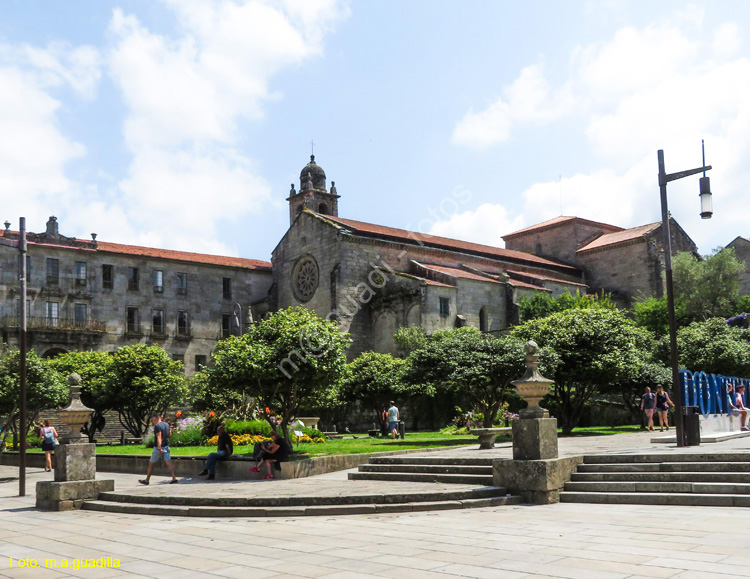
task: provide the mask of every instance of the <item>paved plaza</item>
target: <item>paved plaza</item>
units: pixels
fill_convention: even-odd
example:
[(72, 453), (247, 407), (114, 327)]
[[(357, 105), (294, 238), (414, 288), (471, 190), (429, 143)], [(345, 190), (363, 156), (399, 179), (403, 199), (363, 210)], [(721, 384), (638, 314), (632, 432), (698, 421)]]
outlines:
[[(34, 508), (33, 489), (37, 480), (51, 480), (41, 469), (29, 469), (29, 497), (17, 498), (17, 468), (0, 466), (0, 577), (107, 577), (130, 576), (155, 577), (325, 577), (329, 578), (394, 577), (413, 579), (439, 577), (552, 577), (605, 579), (651, 577), (702, 578), (750, 576), (748, 510), (738, 508), (573, 504), (499, 507), (399, 514), (266, 518), (196, 518), (115, 514), (88, 511), (42, 512)], [(213, 493), (277, 493), (281, 495), (309, 492), (311, 485), (339, 492), (355, 482), (346, 480), (345, 471), (299, 480), (213, 484), (184, 479), (181, 485), (165, 485), (166, 479), (154, 478), (148, 492)], [(703, 452), (747, 450), (750, 439), (741, 439), (679, 450), (672, 445), (651, 445), (647, 432), (603, 437), (566, 438), (560, 441), (561, 455), (600, 452)], [(120, 559), (118, 567), (73, 569), (74, 559), (99, 559), (105, 557)], [(138, 475), (102, 474), (102, 478), (115, 478), (117, 490), (136, 491)], [(494, 450), (454, 449), (444, 453), (510, 455), (508, 444)], [(38, 568), (10, 568), (11, 557), (38, 559)], [(66, 558), (71, 568), (46, 568), (48, 559), (59, 564)], [(395, 483), (368, 481), (370, 491)]]

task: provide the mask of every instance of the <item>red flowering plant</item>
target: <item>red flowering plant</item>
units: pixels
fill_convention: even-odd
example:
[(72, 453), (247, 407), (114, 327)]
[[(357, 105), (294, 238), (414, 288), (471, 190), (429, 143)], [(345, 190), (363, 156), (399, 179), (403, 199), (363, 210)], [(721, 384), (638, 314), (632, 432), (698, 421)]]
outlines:
[(211, 411), (206, 413), (204, 417), (202, 431), (204, 436), (210, 438), (216, 435), (218, 427), (224, 422), (221, 416), (217, 416), (215, 412)]

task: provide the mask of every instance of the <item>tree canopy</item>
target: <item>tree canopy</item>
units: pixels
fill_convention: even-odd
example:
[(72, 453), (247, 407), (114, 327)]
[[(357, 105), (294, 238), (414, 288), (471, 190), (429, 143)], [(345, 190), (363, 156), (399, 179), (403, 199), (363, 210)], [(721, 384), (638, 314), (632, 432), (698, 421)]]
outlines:
[(216, 410), (223, 410), (227, 405), (248, 397), (254, 398), (261, 415), (273, 425), (277, 419), (284, 436), (288, 440), (288, 425), (300, 407), (313, 406), (338, 386), (346, 370), (346, 350), (351, 342), (349, 335), (342, 333), (336, 323), (323, 320), (312, 311), (301, 306), (279, 311), (253, 325), (245, 335), (229, 337), (218, 344), (213, 356), (213, 367), (203, 370), (204, 394), (203, 405), (216, 404)]
[(531, 297), (522, 297), (519, 304), (519, 312), (521, 321), (527, 321), (533, 319), (542, 318), (558, 312), (570, 309), (581, 309), (592, 308), (615, 309), (615, 305), (611, 300), (609, 294), (604, 293), (592, 295), (582, 294), (577, 290), (575, 296), (571, 295), (567, 290), (555, 298), (545, 293), (537, 292)]
[(359, 401), (363, 408), (371, 410), (377, 414), (388, 405), (389, 400), (400, 400), (411, 397), (414, 393), (414, 389), (409, 387), (402, 379), (405, 361), (387, 354), (372, 352), (365, 352), (348, 364), (346, 376), (342, 381), (339, 390), (339, 397), (342, 401), (350, 403)]
[(484, 425), (489, 428), (498, 419), (498, 412), (502, 405), (516, 391), (510, 382), (524, 375), (524, 341), (508, 336), (495, 337), (469, 327), (437, 331), (427, 340), (424, 346), (413, 351), (407, 359), (405, 381), (424, 390), (433, 389), (438, 392), (450, 389), (456, 392), (467, 406), (483, 413)]
[(131, 346), (124, 346), (112, 353), (106, 378), (105, 394), (112, 401), (112, 408), (118, 412), (121, 422), (130, 433), (137, 437), (143, 437), (148, 430), (150, 415), (163, 413), (170, 407), (181, 402), (187, 396), (183, 366), (180, 362), (172, 360), (169, 354), (161, 347), (138, 344)]
[[(677, 337), (680, 365), (693, 371), (701, 371), (729, 376), (750, 377), (750, 330), (729, 327), (723, 319), (716, 318), (701, 322), (694, 322), (678, 331)], [(661, 357), (666, 360), (668, 356), (668, 343), (665, 338), (661, 346)]]
[(540, 319), (532, 320), (514, 328), (513, 335), (524, 340), (534, 340), (542, 347), (551, 348), (560, 358), (553, 375), (546, 376), (555, 380), (551, 394), (563, 432), (570, 433), (580, 420), (585, 404), (606, 385), (635, 375), (647, 353), (645, 346), (648, 342), (648, 335), (632, 322), (619, 310), (590, 308), (566, 310)]

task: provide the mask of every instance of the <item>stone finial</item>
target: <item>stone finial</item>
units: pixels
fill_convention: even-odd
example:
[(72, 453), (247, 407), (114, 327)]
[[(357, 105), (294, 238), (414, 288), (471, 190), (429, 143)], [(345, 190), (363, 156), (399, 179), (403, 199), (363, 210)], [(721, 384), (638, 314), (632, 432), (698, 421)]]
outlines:
[(70, 389), (71, 399), (69, 404), (58, 413), (60, 422), (67, 426), (67, 432), (62, 439), (63, 444), (74, 444), (83, 442), (83, 438), (80, 431), (82, 426), (88, 419), (92, 411), (92, 409), (85, 406), (80, 399), (81, 384), (81, 379), (80, 375), (74, 372), (68, 376), (68, 384)]
[(526, 355), (536, 355), (537, 353), (539, 348), (535, 341), (531, 340), (527, 341), (524, 347), (524, 352), (525, 350)]
[(294, 196), (296, 193), (295, 186), (293, 182), (291, 185), (290, 194), (290, 196)]
[(59, 235), (59, 227), (56, 216), (50, 216), (48, 221), (46, 224), (46, 233), (49, 235)]
[(515, 386), (517, 391), (528, 403), (528, 407), (519, 412), (520, 418), (545, 418), (549, 417), (549, 412), (539, 406), (539, 402), (549, 391), (554, 382), (541, 375), (538, 369), (538, 353), (539, 347), (535, 342), (530, 340), (524, 346), (526, 366), (526, 370), (524, 376), (517, 380), (510, 382)]
[(97, 233), (91, 233), (92, 241), (96, 242), (97, 237)]
[(314, 154), (311, 154), (310, 159), (310, 163), (315, 164), (315, 158)]
[(6, 220), (4, 223), (5, 227), (4, 236), (6, 236), (6, 237), (10, 235), (10, 222)]
[(80, 386), (81, 378), (79, 374), (74, 372), (68, 376), (68, 383), (70, 387)]
[(313, 181), (310, 172), (307, 172), (303, 187), (304, 190), (309, 190), (313, 189)]
[(332, 195), (336, 195), (337, 193), (337, 191), (335, 185), (335, 181), (331, 181), (331, 185), (330, 192)]

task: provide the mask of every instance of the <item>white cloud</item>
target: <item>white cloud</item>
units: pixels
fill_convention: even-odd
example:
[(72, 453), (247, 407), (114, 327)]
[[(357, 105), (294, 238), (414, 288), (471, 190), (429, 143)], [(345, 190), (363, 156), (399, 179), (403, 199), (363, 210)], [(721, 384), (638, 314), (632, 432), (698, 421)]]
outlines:
[(66, 176), (66, 167), (72, 160), (85, 156), (86, 148), (65, 135), (59, 125), (60, 100), (52, 96), (52, 91), (68, 87), (85, 100), (93, 98), (100, 75), (98, 53), (90, 47), (73, 48), (66, 44), (56, 43), (44, 49), (26, 45), (20, 46), (0, 45), (0, 156), (0, 195), (3, 201), (3, 219), (15, 221), (18, 216), (27, 216), (30, 230), (37, 223), (44, 223), (52, 207), (64, 205), (70, 195), (76, 194), (78, 185)]
[(263, 105), (270, 99), (279, 98), (268, 86), (274, 74), (289, 66), (298, 64), (321, 53), (324, 34), (346, 12), (333, 0), (283, 2), (212, 0), (167, 0), (179, 24), (179, 34), (172, 39), (148, 30), (136, 17), (116, 9), (110, 27), (116, 43), (110, 59), (110, 74), (123, 93), (128, 109), (123, 131), (132, 160), (127, 177), (120, 182), (128, 224), (116, 236), (132, 230), (147, 232), (162, 246), (205, 251), (225, 246), (216, 240), (221, 221), (235, 219), (259, 209), (270, 199), (270, 189), (247, 158), (234, 147), (242, 121), (255, 120), (263, 116)]
[(468, 211), (454, 214), (447, 219), (435, 223), (430, 229), (430, 234), (452, 238), (469, 239), (474, 242), (497, 246), (501, 243), (499, 236), (503, 233), (517, 230), (526, 226), (522, 216), (511, 217), (508, 212), (502, 205), (485, 203), (481, 205), (474, 211)]
[[(714, 219), (708, 222), (698, 220), (697, 177), (670, 184), (670, 195), (696, 195), (671, 202), (672, 212), (704, 251), (730, 240), (725, 237), (746, 233), (746, 185), (750, 180), (750, 168), (745, 161), (750, 154), (750, 60), (739, 53), (743, 33), (733, 22), (704, 31), (702, 11), (688, 10), (667, 22), (638, 29), (629, 27), (619, 30), (608, 43), (577, 48), (570, 54), (570, 73), (557, 87), (544, 80), (541, 68), (526, 67), (519, 76), (504, 93), (504, 97), (480, 113), (469, 112), (454, 130), (454, 143), (485, 147), (510, 139), (512, 133), (532, 124), (551, 123), (566, 115), (577, 115), (598, 168), (563, 179), (563, 213), (629, 226), (659, 220), (656, 178), (656, 150), (664, 148), (668, 173), (700, 166), (700, 140), (706, 139), (708, 164), (713, 164), (712, 185), (716, 194)], [(560, 215), (560, 182), (530, 184), (522, 194), (524, 204), (516, 218), (529, 224)], [(452, 232), (459, 237), (486, 241), (487, 232), (475, 232), (472, 226), (491, 210), (485, 205), (464, 218), (465, 228), (455, 227)], [(512, 230), (498, 230), (494, 243), (499, 243), (499, 236)], [(526, 98), (526, 108), (515, 103)], [(511, 214), (505, 221), (516, 220)]]

